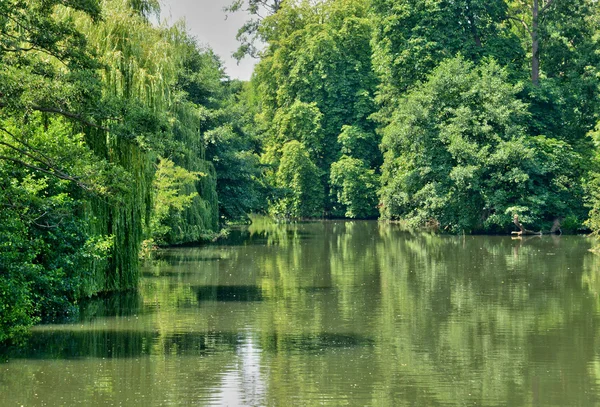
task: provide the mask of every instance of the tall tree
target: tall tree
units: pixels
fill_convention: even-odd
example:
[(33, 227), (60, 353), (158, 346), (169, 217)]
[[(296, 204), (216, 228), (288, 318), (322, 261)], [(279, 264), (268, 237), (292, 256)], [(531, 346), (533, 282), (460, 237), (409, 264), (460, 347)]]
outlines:
[(513, 14), (509, 18), (524, 26), (523, 27), (530, 37), (531, 61), (531, 81), (534, 86), (539, 86), (540, 66), (540, 51), (539, 47), (540, 35), (540, 23), (544, 18), (549, 9), (553, 4), (555, 0), (517, 0), (512, 3)]
[(287, 118), (300, 113), (299, 108), (311, 106), (320, 114), (318, 134), (311, 135), (312, 141), (305, 140), (305, 144), (322, 173), (322, 183), (326, 189), (326, 212), (332, 211), (333, 203), (329, 199), (330, 167), (341, 155), (337, 139), (344, 125), (356, 125), (367, 131), (374, 131), (374, 124), (369, 118), (375, 109), (374, 96), (377, 80), (371, 66), (371, 22), (368, 16), (368, 4), (361, 0), (343, 1), (334, 0), (323, 2), (285, 2), (277, 13), (264, 19), (262, 26), (267, 34), (267, 47), (256, 69), (255, 78), (261, 97), (261, 107), (260, 118), (271, 135), (287, 128), (285, 138), (269, 137), (266, 148), (267, 153), (280, 150), (284, 142), (292, 138), (308, 137), (308, 133), (294, 135), (291, 123)]
[(310, 159), (308, 152), (303, 143), (294, 140), (285, 144), (282, 149), (282, 158), (276, 175), (277, 184), (283, 191), (283, 196), (275, 201), (270, 211), (276, 216), (287, 219), (317, 217), (321, 217), (323, 209), (323, 188), (319, 179), (319, 169)]
[[(521, 66), (521, 60), (524, 55), (519, 43), (519, 39), (511, 32), (505, 23), (508, 17), (508, 9), (504, 0), (462, 0), (458, 1), (440, 0), (429, 1), (413, 0), (373, 0), (374, 35), (374, 66), (381, 80), (378, 98), (384, 107), (393, 105), (398, 97), (419, 81), (424, 80), (427, 74), (445, 59), (453, 57), (459, 52), (466, 59), (476, 62), (487, 56), (493, 56), (503, 66)], [(381, 117), (383, 121), (389, 113), (384, 110)]]

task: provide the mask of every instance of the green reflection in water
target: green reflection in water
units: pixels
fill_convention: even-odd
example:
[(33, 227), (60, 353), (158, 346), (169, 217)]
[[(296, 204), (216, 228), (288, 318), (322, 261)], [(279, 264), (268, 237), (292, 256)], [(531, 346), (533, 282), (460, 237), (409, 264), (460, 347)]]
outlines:
[(586, 406), (599, 404), (600, 365), (599, 328), (600, 257), (588, 252), (589, 241), (577, 236), (523, 238), (410, 234), (393, 225), (365, 222), (330, 221), (287, 225), (263, 222), (233, 232), (230, 244), (163, 251), (158, 260), (144, 268), (139, 293), (82, 304), (81, 322), (36, 327), (27, 348), (5, 351), (0, 370), (3, 405), (183, 405), (246, 405), (257, 406), (368, 405), (376, 406), (435, 405)]

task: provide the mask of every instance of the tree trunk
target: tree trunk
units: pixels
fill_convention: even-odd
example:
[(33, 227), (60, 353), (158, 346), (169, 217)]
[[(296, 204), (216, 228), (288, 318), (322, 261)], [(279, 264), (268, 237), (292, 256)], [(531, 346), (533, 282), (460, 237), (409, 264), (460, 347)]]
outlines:
[(516, 213), (513, 218), (513, 221), (516, 226), (521, 230), (519, 232), (515, 231), (511, 232), (511, 234), (515, 234), (519, 236), (524, 235), (541, 235), (542, 233), (541, 231), (537, 232), (525, 229), (523, 225), (520, 222)]
[(482, 45), (480, 37), (477, 31), (477, 28), (475, 19), (474, 14), (472, 9), (472, 5), (471, 1), (467, 1), (467, 17), (473, 39), (477, 47), (482, 47)]
[(539, 53), (538, 24), (539, 14), (539, 0), (533, 0), (532, 19), (531, 33), (532, 45), (532, 64), (531, 79), (534, 86), (539, 86), (539, 72), (540, 68)]

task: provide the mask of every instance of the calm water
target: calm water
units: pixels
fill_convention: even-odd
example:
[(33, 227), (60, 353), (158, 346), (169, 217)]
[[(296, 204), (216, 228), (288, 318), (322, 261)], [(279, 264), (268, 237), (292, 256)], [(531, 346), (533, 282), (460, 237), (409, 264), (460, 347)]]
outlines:
[(583, 406), (600, 405), (600, 257), (589, 253), (590, 241), (576, 236), (530, 238), (439, 236), (403, 233), (397, 226), (366, 222), (338, 222), (334, 221), (284, 226), (256, 225), (232, 234), (229, 244), (164, 251), (158, 260), (144, 268), (139, 293), (83, 304), (79, 322), (37, 326), (27, 348), (5, 354), (0, 365), (0, 406), (120, 405), (275, 406)]

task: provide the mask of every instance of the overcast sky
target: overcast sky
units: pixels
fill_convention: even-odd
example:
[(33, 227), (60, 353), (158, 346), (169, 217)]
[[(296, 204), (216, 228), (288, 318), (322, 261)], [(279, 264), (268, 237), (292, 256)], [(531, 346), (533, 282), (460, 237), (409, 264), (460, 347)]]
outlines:
[(230, 56), (237, 48), (238, 44), (235, 38), (237, 31), (243, 24), (248, 17), (240, 11), (228, 16), (223, 11), (224, 7), (231, 4), (232, 0), (161, 0), (161, 20), (167, 20), (170, 24), (184, 18), (189, 31), (197, 40), (200, 45), (209, 45), (224, 63), (228, 75), (232, 78), (246, 80), (250, 78), (256, 60), (246, 57), (239, 64)]

